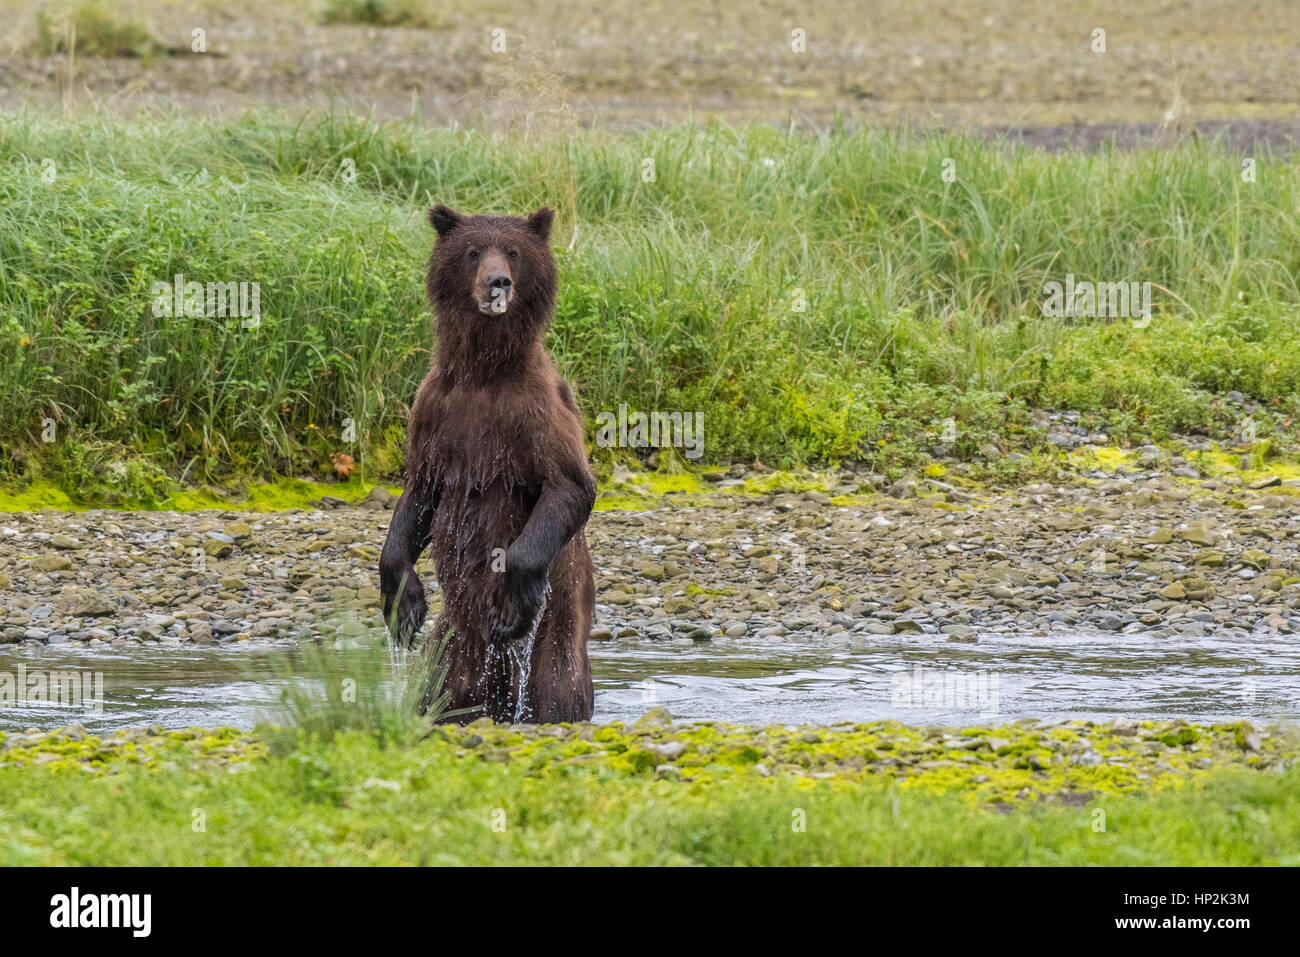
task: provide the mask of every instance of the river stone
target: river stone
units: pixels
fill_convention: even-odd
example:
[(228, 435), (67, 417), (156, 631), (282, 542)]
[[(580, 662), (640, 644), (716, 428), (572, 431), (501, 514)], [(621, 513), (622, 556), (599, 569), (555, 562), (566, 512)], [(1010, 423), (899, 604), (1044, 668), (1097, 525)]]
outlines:
[(373, 503), (384, 509), (392, 508), (395, 503), (395, 498), (389, 490), (382, 486), (374, 486), (367, 495), (365, 502), (369, 503)]
[(902, 500), (913, 498), (916, 494), (917, 483), (915, 479), (908, 477), (898, 479), (891, 487), (889, 493), (893, 498)]
[(1198, 522), (1189, 524), (1186, 528), (1175, 533), (1175, 537), (1179, 540), (1202, 546), (1210, 546), (1216, 544), (1221, 540), (1222, 536), (1212, 530), (1203, 523)]
[(940, 627), (940, 633), (949, 636), (948, 641), (957, 642), (972, 643), (977, 642), (977, 637), (976, 630), (971, 626), (959, 624), (945, 624)]
[(662, 581), (665, 576), (665, 570), (664, 566), (656, 563), (641, 563), (636, 566), (636, 572), (638, 576), (652, 581)]
[(1239, 557), (1243, 564), (1258, 571), (1263, 571), (1267, 569), (1271, 563), (1271, 557), (1268, 553), (1261, 550), (1252, 548), (1243, 551)]
[(647, 745), (647, 749), (670, 761), (674, 760), (686, 751), (688, 746), (685, 742), (678, 740), (672, 740), (664, 742), (653, 742)]
[(672, 716), (666, 707), (656, 706), (648, 711), (633, 722), (631, 730), (636, 733), (644, 733), (672, 725)]
[(66, 613), (78, 617), (95, 617), (112, 614), (116, 611), (116, 607), (97, 592), (84, 589), (77, 589), (67, 595)]
[(220, 559), (229, 557), (234, 551), (233, 543), (215, 538), (208, 538), (203, 545), (204, 552), (210, 557)]

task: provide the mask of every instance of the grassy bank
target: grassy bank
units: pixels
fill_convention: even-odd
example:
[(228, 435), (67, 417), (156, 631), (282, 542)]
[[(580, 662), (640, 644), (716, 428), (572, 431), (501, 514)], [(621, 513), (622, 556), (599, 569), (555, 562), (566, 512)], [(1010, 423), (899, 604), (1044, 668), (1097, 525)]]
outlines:
[(0, 738), (0, 864), (453, 864), (457, 863), (644, 864), (1295, 864), (1300, 821), (1294, 741), (1242, 725), (1207, 727), (1178, 723), (916, 730), (890, 723), (839, 728), (751, 729), (723, 725), (661, 726), (652, 713), (635, 725), (441, 728), (409, 748), (379, 747), (372, 736), (353, 733), (272, 753), (254, 736), (234, 731), (126, 732), (96, 738), (77, 730)]
[[(950, 136), (917, 137), (874, 131), (787, 134), (767, 128), (682, 127), (631, 134), (493, 135), (309, 116), (294, 123), (261, 115), (224, 123), (179, 116), (131, 122), (25, 113), (0, 119), (0, 447), (0, 479), (20, 483), (44, 475), (81, 500), (104, 493), (143, 503), (166, 496), (171, 482), (217, 482), (254, 475), (356, 475), (372, 481), (397, 474), (406, 407), (429, 361), (430, 324), (422, 294), (422, 265), (433, 240), (421, 210), (436, 199), (473, 211), (523, 211), (548, 202), (559, 209), (560, 306), (550, 344), (588, 414), (619, 408), (702, 411), (707, 461), (760, 459), (779, 466), (865, 460), (886, 471), (925, 463), (939, 443), (956, 459), (988, 462), (980, 447), (1031, 451), (1044, 445), (1031, 410), (1064, 407), (1102, 416), (1112, 437), (1132, 442), (1200, 429), (1227, 437), (1242, 430), (1242, 410), (1219, 399), (1233, 388), (1259, 404), (1253, 427), (1274, 449), (1288, 447), (1300, 402), (1300, 164), (1258, 156), (1255, 182), (1242, 182), (1240, 156), (1193, 143), (1173, 151), (1051, 156)], [(1151, 324), (1043, 317), (1043, 282), (1076, 280), (1153, 283)], [(260, 284), (260, 320), (154, 316), (154, 283), (185, 280)]]

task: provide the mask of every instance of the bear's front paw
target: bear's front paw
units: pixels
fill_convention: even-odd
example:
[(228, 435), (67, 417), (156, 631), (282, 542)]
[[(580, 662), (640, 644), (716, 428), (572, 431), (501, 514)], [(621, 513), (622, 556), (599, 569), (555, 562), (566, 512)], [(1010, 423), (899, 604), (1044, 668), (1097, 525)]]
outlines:
[(395, 594), (385, 591), (383, 607), (385, 621), (395, 641), (406, 647), (412, 646), (427, 617), (427, 604), (423, 587), (412, 568), (401, 579)]
[(498, 589), (489, 605), (488, 614), (488, 640), (495, 644), (509, 644), (525, 637), (536, 627), (543, 611), (548, 583), (545, 575), (517, 576), (507, 572), (503, 587)]

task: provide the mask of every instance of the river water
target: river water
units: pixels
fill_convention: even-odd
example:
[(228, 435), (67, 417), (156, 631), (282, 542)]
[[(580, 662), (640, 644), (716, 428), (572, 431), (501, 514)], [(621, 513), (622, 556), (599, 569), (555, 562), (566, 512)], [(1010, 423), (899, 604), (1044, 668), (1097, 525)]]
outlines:
[[(1150, 635), (1053, 634), (987, 635), (968, 645), (920, 635), (864, 639), (744, 639), (699, 643), (632, 641), (593, 643), (591, 649), (596, 688), (596, 721), (629, 720), (660, 704), (680, 720), (719, 720), (749, 724), (897, 720), (912, 724), (996, 724), (1028, 716), (1043, 719), (1184, 718), (1203, 722), (1247, 718), (1257, 721), (1300, 718), (1300, 641), (1282, 634), (1230, 640), (1208, 637), (1153, 640)], [(0, 730), (50, 729), (76, 720), (92, 731), (157, 724), (167, 728), (228, 725), (247, 728), (271, 713), (281, 688), (270, 653), (249, 649), (143, 646), (107, 649), (9, 646), (0, 651)], [(91, 705), (54, 705), (4, 695), (4, 675), (14, 684), (20, 673), (75, 672)]]

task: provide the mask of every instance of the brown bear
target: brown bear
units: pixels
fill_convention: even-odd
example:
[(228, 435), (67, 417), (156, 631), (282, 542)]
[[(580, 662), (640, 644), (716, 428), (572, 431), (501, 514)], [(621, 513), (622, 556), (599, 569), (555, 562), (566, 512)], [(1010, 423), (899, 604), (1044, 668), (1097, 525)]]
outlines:
[(428, 215), (438, 235), (428, 266), (427, 293), (436, 318), (436, 353), (413, 403), (408, 429), (404, 490), (395, 508), (379, 563), (384, 614), (397, 640), (410, 646), (427, 616), (425, 593), (413, 564), (429, 545), (444, 600), (429, 641), (447, 638), (449, 709), (471, 709), (462, 722), (485, 715), (498, 722), (553, 722), (590, 720), (593, 710), (593, 688), (586, 647), (594, 610), (594, 575), (584, 531), (597, 492), (585, 455), (583, 422), (571, 392), (541, 342), (554, 313), (558, 272), (548, 242), (554, 213), (545, 206), (527, 218), (458, 214), (439, 204)]

